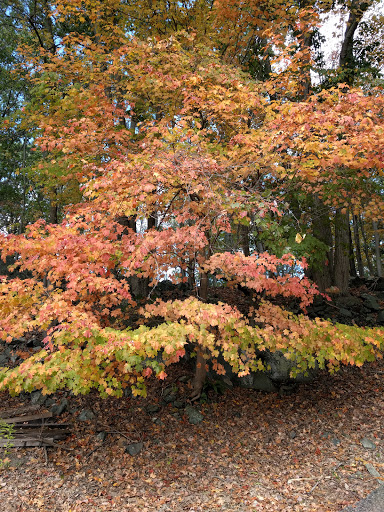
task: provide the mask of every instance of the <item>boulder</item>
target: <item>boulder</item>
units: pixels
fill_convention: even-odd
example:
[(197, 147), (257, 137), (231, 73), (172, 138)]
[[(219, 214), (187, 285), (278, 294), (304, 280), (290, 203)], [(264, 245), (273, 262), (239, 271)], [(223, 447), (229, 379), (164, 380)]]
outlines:
[(132, 443), (126, 446), (125, 451), (127, 453), (132, 456), (138, 455), (141, 451), (143, 448), (143, 442), (135, 442), (137, 443)]
[(185, 412), (188, 418), (189, 423), (196, 425), (202, 422), (204, 418), (204, 416), (194, 407), (189, 405), (185, 408)]
[(245, 388), (252, 389), (269, 392), (277, 392), (278, 389), (273, 382), (266, 372), (260, 372), (252, 372), (246, 376), (235, 379), (238, 385)]
[(361, 296), (364, 301), (364, 305), (369, 309), (375, 311), (380, 311), (381, 308), (379, 303), (378, 302), (377, 298), (373, 295), (367, 294), (362, 294)]

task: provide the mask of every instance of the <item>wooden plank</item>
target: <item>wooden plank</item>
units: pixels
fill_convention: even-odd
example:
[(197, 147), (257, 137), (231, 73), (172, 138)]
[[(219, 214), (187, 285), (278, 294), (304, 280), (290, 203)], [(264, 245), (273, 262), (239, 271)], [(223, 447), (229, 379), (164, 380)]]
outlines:
[(43, 429), (56, 428), (60, 428), (65, 429), (71, 425), (67, 423), (60, 424), (58, 423), (45, 423), (41, 424), (35, 423), (21, 423), (14, 426), (14, 429), (18, 430), (27, 429), (25, 430), (31, 429), (35, 429), (40, 426), (45, 428)]
[(6, 447), (10, 448), (17, 447), (34, 447), (48, 445), (55, 445), (53, 438), (38, 439), (34, 438), (24, 438), (20, 439), (14, 439), (10, 440), (0, 439), (0, 447)]
[(35, 437), (39, 438), (40, 437), (48, 437), (63, 436), (67, 437), (67, 436), (70, 432), (69, 430), (55, 429), (45, 431), (39, 430), (30, 431), (18, 432), (17, 431), (12, 434), (14, 438)]
[(23, 416), (7, 418), (2, 419), (3, 422), (8, 424), (17, 423), (21, 423), (40, 420), (42, 419), (49, 418), (53, 417), (53, 413), (49, 411), (41, 413), (35, 415)]
[(9, 409), (0, 412), (0, 418), (10, 418), (16, 416), (21, 416), (25, 414), (34, 412), (40, 409), (42, 407), (39, 405), (31, 405), (27, 406)]

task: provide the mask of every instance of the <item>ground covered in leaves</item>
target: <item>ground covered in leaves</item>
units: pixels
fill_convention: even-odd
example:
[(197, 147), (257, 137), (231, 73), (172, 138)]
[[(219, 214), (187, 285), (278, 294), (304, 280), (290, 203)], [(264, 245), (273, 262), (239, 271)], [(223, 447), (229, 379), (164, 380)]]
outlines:
[[(102, 399), (93, 394), (83, 398), (68, 396), (68, 409), (57, 420), (71, 423), (72, 435), (60, 444), (62, 448), (11, 448), (1, 456), (3, 463), (0, 472), (0, 499), (2, 510), (9, 512), (34, 511), (64, 512), (139, 511), (145, 512), (190, 511), (335, 512), (365, 496), (383, 482), (379, 475), (384, 476), (384, 363), (380, 361), (361, 368), (345, 368), (333, 376), (323, 373), (313, 382), (302, 385), (292, 394), (285, 396), (235, 388), (219, 396), (214, 388), (207, 391), (205, 402), (193, 405), (205, 418), (198, 425), (190, 424), (182, 404), (189, 392), (187, 379), (189, 368), (177, 366), (167, 382), (156, 382), (147, 398)], [(11, 398), (3, 393), (1, 409), (25, 404), (30, 398)], [(178, 395), (180, 402), (165, 404), (164, 392), (170, 386)], [(93, 420), (81, 421), (78, 417), (84, 409), (94, 412)]]

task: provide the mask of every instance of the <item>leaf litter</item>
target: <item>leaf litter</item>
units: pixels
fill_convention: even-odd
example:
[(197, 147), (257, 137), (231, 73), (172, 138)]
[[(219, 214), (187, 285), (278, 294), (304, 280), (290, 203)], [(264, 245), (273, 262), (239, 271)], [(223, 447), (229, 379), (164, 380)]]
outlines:
[[(187, 373), (190, 369), (179, 365), (173, 369), (166, 384), (154, 381), (147, 398), (102, 399), (92, 394), (85, 397), (68, 396), (70, 410), (60, 416), (60, 421), (71, 423), (71, 436), (61, 443), (64, 448), (10, 448), (2, 458), (0, 474), (0, 499), (6, 512), (42, 511), (51, 512), (177, 511), (286, 512), (338, 512), (345, 506), (356, 502), (384, 482), (384, 440), (383, 417), (384, 402), (383, 361), (377, 361), (362, 368), (345, 367), (333, 377), (323, 371), (315, 381), (301, 385), (293, 394), (286, 396), (238, 388), (229, 389), (221, 396), (209, 390), (205, 402), (194, 405), (205, 418), (199, 425), (190, 424), (184, 410), (162, 401), (163, 389), (171, 383), (181, 398), (187, 398), (188, 386), (178, 380), (182, 372)], [(22, 399), (2, 394), (2, 409), (23, 404)], [(90, 421), (79, 421), (78, 417), (84, 408), (92, 410), (95, 416)], [(366, 449), (361, 441), (369, 439), (375, 447)], [(136, 452), (127, 448), (135, 445), (142, 447)], [(148, 413), (148, 404), (157, 405), (151, 409), (156, 413)]]

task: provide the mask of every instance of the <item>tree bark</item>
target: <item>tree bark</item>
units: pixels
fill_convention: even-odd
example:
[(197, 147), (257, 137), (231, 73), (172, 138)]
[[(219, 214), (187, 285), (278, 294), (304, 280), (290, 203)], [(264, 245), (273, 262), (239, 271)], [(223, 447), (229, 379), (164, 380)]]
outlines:
[(348, 294), (349, 284), (349, 217), (348, 213), (342, 213), (340, 209), (337, 208), (335, 218), (335, 245), (334, 268), (334, 284), (339, 290), (340, 294), (344, 295)]
[(378, 229), (378, 225), (377, 221), (373, 221), (373, 225), (375, 244), (376, 268), (378, 277), (382, 277), (383, 276), (382, 269), (381, 252), (380, 245), (380, 238)]
[(200, 399), (202, 389), (207, 375), (206, 364), (207, 364), (204, 352), (202, 349), (198, 348), (197, 351), (196, 362), (196, 366), (194, 378), (193, 383), (193, 390), (190, 399), (193, 401)]
[(357, 276), (357, 273), (355, 261), (354, 248), (353, 242), (351, 229), (349, 225), (349, 251), (350, 271), (350, 276), (355, 277)]
[[(58, 224), (58, 206), (57, 201), (56, 201), (52, 199), (50, 200), (49, 215), (49, 222), (52, 224)], [(57, 193), (57, 190), (55, 189), (54, 188), (53, 192), (56, 196)]]
[(312, 266), (309, 270), (309, 276), (317, 285), (321, 292), (325, 292), (326, 289), (332, 286), (333, 266), (333, 251), (332, 253), (333, 240), (330, 217), (329, 207), (322, 202), (317, 195), (313, 197), (314, 208), (313, 206), (312, 225), (312, 232), (314, 237), (328, 246), (329, 250), (326, 255), (322, 268), (314, 267)]
[(355, 213), (353, 216), (353, 223), (354, 239), (356, 252), (356, 256), (359, 275), (360, 277), (364, 277), (364, 267), (362, 257), (361, 247), (360, 236), (358, 227), (359, 227), (358, 217)]
[(363, 242), (363, 248), (366, 260), (367, 265), (369, 270), (369, 275), (373, 276), (375, 272), (374, 271), (373, 266), (370, 255), (368, 243), (364, 227), (364, 224), (362, 219), (360, 215), (358, 217), (358, 221), (360, 228), (362, 236)]
[(342, 72), (341, 81), (349, 85), (353, 83), (356, 75), (355, 73), (356, 65), (353, 54), (354, 36), (359, 24), (362, 19), (364, 14), (372, 4), (374, 0), (366, 0), (364, 3), (359, 0), (353, 0), (349, 6), (349, 16), (339, 56), (339, 65)]
[(242, 223), (239, 227), (240, 241), (240, 246), (243, 251), (244, 254), (247, 258), (250, 254), (249, 233), (250, 232), (249, 227), (248, 225), (242, 225)]
[[(206, 367), (208, 356), (207, 358), (206, 353), (203, 348), (197, 346), (196, 353), (197, 353), (195, 374), (193, 384), (193, 390), (191, 396), (191, 400), (197, 400), (201, 396), (201, 392), (206, 378)], [(200, 275), (199, 298), (204, 302), (207, 302), (208, 298), (208, 281), (209, 281), (207, 272), (201, 272)], [(210, 253), (209, 246), (206, 250), (206, 257), (209, 257)]]

